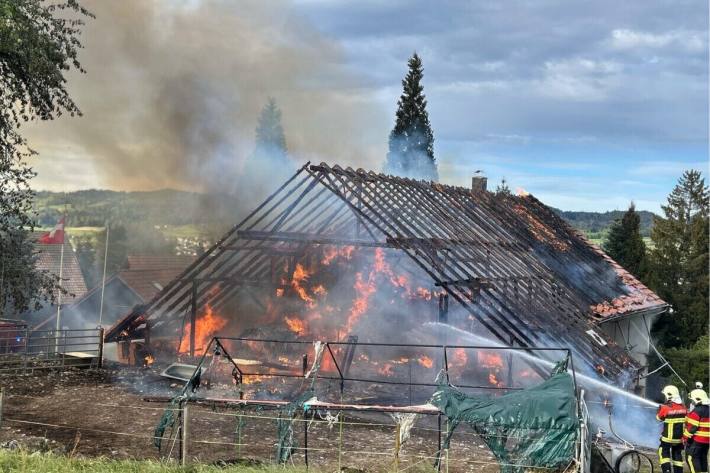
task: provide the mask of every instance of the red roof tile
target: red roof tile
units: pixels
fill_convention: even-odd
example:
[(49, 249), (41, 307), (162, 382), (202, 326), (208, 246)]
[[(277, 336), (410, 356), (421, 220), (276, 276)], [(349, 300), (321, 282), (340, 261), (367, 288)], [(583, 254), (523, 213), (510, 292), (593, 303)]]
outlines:
[[(36, 268), (48, 271), (56, 275), (60, 275), (60, 262), (61, 264), (62, 287), (66, 289), (71, 295), (62, 297), (62, 303), (71, 303), (76, 299), (82, 297), (87, 291), (87, 287), (76, 255), (67, 237), (63, 245), (59, 244), (42, 244), (35, 242), (41, 233), (35, 232), (32, 237), (35, 240), (34, 246), (37, 252)], [(62, 245), (64, 248), (64, 254), (62, 262)]]

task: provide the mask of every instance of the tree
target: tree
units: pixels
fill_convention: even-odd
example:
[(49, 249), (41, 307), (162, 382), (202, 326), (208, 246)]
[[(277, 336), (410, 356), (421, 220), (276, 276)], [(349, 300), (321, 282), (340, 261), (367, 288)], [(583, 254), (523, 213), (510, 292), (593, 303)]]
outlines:
[(285, 159), (287, 155), (286, 141), (281, 121), (281, 112), (277, 106), (274, 98), (269, 98), (262, 110), (259, 118), (256, 130), (256, 148), (255, 153), (258, 157), (267, 155), (271, 157)]
[(262, 110), (259, 117), (255, 133), (255, 147), (254, 152), (247, 160), (238, 187), (238, 192), (250, 200), (259, 200), (275, 190), (278, 183), (283, 182), (295, 172), (295, 165), (288, 155), (285, 136), (281, 120), (282, 114), (273, 98), (269, 98)]
[(27, 162), (28, 158), (35, 154), (19, 131), (22, 124), (32, 120), (51, 120), (65, 112), (73, 116), (81, 113), (65, 89), (66, 80), (64, 74), (73, 68), (83, 72), (78, 58), (80, 28), (83, 24), (83, 18), (92, 15), (74, 0), (47, 2), (40, 0), (0, 0), (0, 268), (2, 284), (0, 304), (2, 312), (22, 312), (33, 307), (38, 310), (44, 302), (53, 301), (57, 290), (57, 277), (37, 270), (34, 265), (36, 257), (30, 238), (34, 225), (32, 209), (33, 192), (29, 182), (35, 174)]
[(389, 148), (384, 169), (386, 173), (407, 177), (438, 181), (438, 174), (436, 161), (434, 155), (434, 137), (426, 108), (427, 103), (421, 83), (423, 72), (422, 60), (415, 52), (408, 62), (409, 70), (406, 76), (402, 81), (403, 92), (399, 99), (395, 125), (389, 136)]
[(495, 194), (498, 196), (510, 196), (513, 194), (512, 193), (508, 184), (507, 180), (503, 177), (500, 184), (496, 186)]
[(709, 222), (708, 189), (700, 171), (693, 170), (684, 172), (678, 183), (668, 197), (666, 205), (662, 206), (664, 217), (655, 217), (651, 236), (654, 248), (649, 252), (648, 267), (644, 280), (661, 297), (673, 307), (673, 313), (661, 318), (654, 327), (654, 331), (662, 345), (666, 347), (689, 347), (703, 335), (708, 334), (708, 226)]
[(641, 274), (642, 268), (644, 263), (646, 248), (640, 232), (640, 217), (636, 211), (634, 203), (632, 202), (625, 214), (611, 225), (607, 239), (604, 245), (604, 250), (617, 262), (628, 271), (637, 276)]

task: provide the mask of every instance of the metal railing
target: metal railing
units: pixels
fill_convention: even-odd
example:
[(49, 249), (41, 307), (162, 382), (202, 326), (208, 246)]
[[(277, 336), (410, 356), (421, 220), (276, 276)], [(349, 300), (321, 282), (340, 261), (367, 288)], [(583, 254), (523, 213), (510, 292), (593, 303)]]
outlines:
[(63, 369), (68, 367), (83, 368), (98, 368), (102, 366), (104, 328), (88, 329), (42, 330), (33, 330), (23, 326), (9, 327), (0, 328), (0, 374), (26, 374), (31, 373), (35, 370), (56, 369)]

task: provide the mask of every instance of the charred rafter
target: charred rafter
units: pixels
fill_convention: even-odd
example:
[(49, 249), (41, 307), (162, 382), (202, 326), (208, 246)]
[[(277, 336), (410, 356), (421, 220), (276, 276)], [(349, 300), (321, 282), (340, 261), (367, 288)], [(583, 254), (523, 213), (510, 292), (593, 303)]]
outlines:
[(602, 347), (584, 333), (591, 327), (589, 306), (625, 295), (626, 287), (604, 258), (548, 208), (532, 197), (497, 197), (489, 193), (323, 164), (312, 167), (308, 163), (151, 301), (133, 311), (107, 333), (107, 340), (136, 336), (140, 327), (176, 324), (187, 312), (198, 311), (208, 303), (218, 308), (242, 289), (254, 286), (277, 287), (276, 267), (293, 270), (296, 262), (313, 256), (316, 245), (329, 245), (386, 248), (418, 266), (452, 301), (456, 301), (469, 315), (474, 330), (484, 329), (502, 342), (523, 346), (541, 345), (548, 339), (574, 347), (590, 366), (603, 365), (607, 373), (617, 373), (632, 361), (614, 344)]

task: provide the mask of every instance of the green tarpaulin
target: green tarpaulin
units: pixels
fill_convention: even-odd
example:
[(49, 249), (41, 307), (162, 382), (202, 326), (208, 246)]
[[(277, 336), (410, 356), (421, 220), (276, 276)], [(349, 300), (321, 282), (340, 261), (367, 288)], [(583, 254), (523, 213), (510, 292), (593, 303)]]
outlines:
[(503, 473), (517, 473), (536, 468), (553, 469), (565, 469), (574, 458), (579, 426), (573, 377), (566, 370), (566, 363), (561, 363), (553, 372), (552, 377), (536, 386), (497, 397), (469, 396), (449, 385), (442, 385), (433, 396), (432, 403), (448, 417), (448, 429), (443, 448), (448, 448), (451, 437), (457, 426), (462, 422), (470, 426), (486, 443), (499, 462)]

